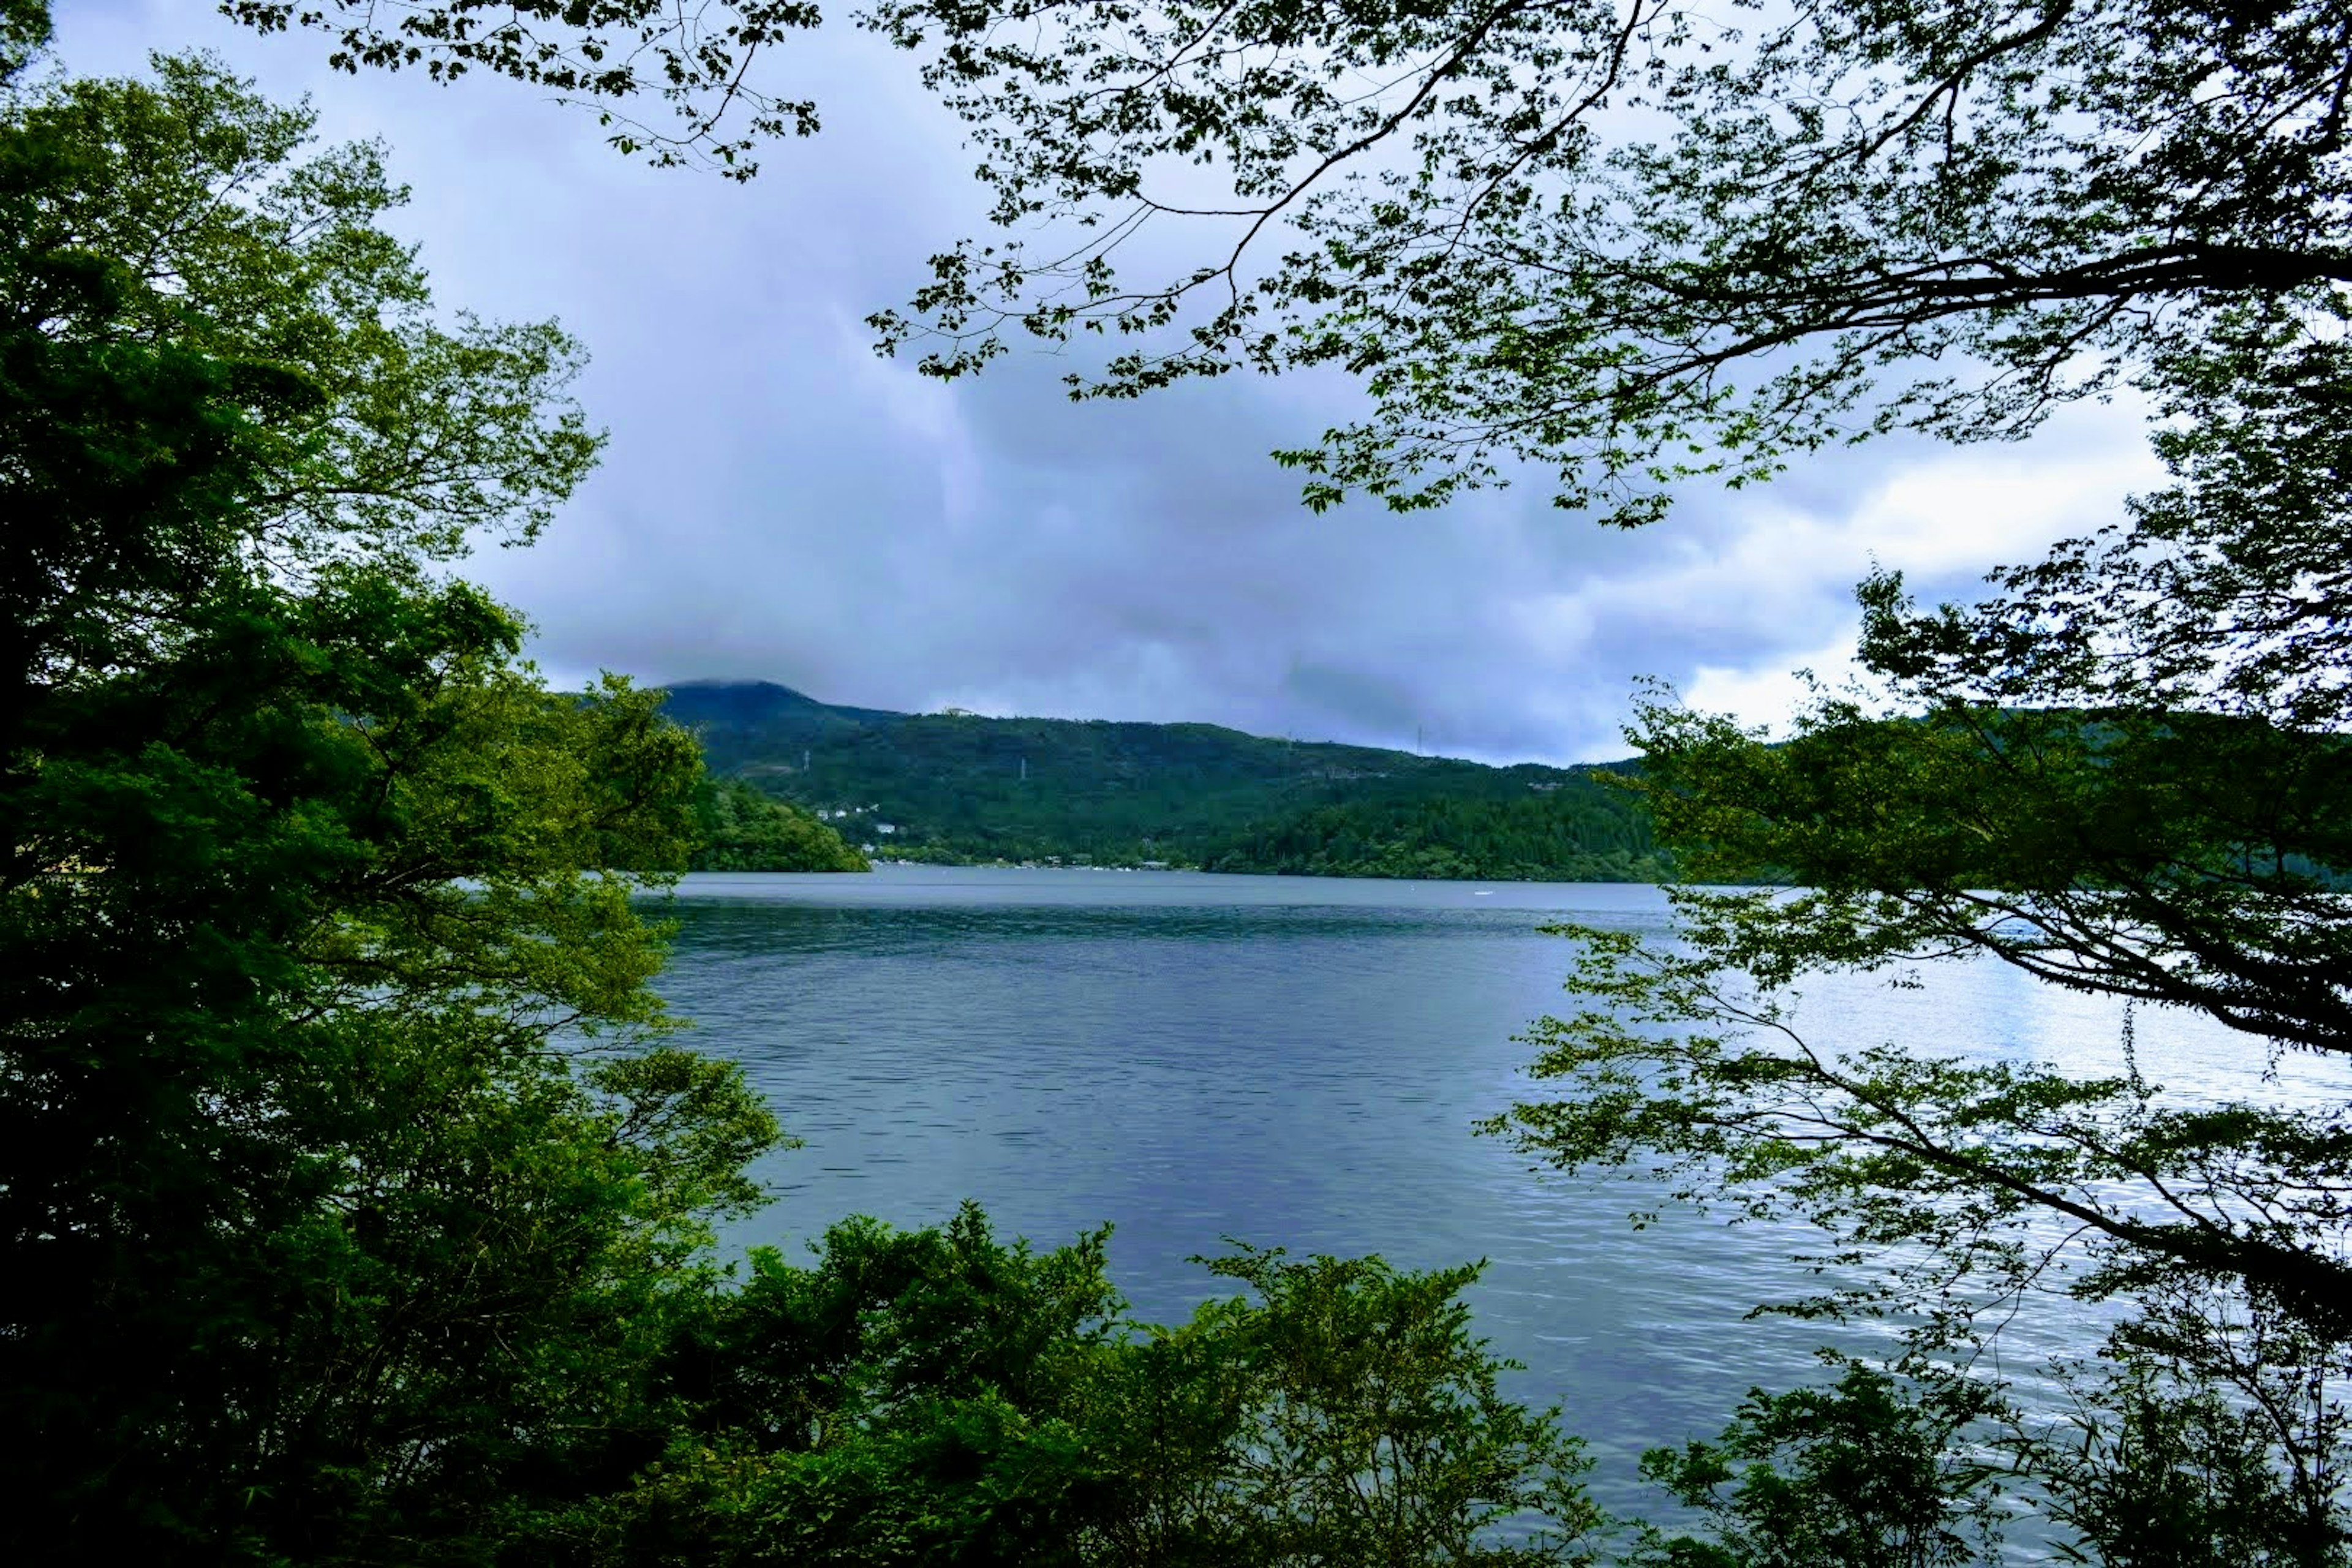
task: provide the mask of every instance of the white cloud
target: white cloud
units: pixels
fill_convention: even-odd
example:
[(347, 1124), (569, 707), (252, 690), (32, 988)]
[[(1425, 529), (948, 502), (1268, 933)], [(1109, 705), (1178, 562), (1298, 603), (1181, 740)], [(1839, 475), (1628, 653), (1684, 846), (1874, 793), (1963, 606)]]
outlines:
[(1696, 711), (1730, 716), (1747, 729), (1767, 729), (1776, 735), (1785, 734), (1792, 717), (1810, 705), (1815, 689), (1804, 677), (1809, 672), (1826, 687), (1836, 688), (1852, 667), (1855, 635), (1850, 631), (1808, 653), (1795, 656), (1789, 667), (1741, 669), (1701, 664), (1678, 689), (1684, 704)]

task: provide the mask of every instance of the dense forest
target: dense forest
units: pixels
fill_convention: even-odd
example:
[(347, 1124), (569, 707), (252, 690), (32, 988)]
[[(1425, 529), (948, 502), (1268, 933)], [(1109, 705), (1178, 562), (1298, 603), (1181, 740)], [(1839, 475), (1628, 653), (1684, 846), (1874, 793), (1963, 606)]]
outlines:
[(825, 704), (773, 683), (709, 683), (672, 687), (665, 711), (699, 735), (709, 767), (818, 814), (876, 855), (906, 859), (1174, 866), (1293, 874), (1603, 880), (1654, 880), (1663, 869), (1640, 800), (1581, 768), (1503, 767), (1373, 748), (1259, 737), (1216, 726), (901, 713)]
[(869, 861), (834, 829), (803, 808), (772, 796), (739, 780), (706, 777), (695, 794), (695, 819), (698, 842), (689, 860), (689, 868), (698, 871), (847, 872), (870, 870)]
[(1573, 794), (1567, 788), (1531, 799), (1494, 801), (1438, 797), (1390, 801), (1360, 801), (1312, 807), (1285, 820), (1245, 832), (1204, 866), (1212, 870), (1387, 878), (1583, 881), (1658, 881), (1670, 875), (1672, 862), (1652, 839), (1645, 813), (1631, 809), (1601, 786), (1589, 784)]

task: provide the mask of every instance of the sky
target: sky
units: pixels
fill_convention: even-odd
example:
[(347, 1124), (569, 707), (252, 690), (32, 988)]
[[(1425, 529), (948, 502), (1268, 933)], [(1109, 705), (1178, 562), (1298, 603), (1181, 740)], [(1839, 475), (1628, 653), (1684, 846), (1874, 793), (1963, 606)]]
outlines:
[(603, 465), (534, 548), (478, 553), (466, 569), (531, 618), (534, 658), (564, 685), (609, 668), (656, 684), (706, 678), (774, 679), (831, 702), (901, 710), (1221, 723), (1254, 732), (1412, 748), (1498, 762), (1620, 757), (1636, 679), (1664, 679), (1692, 706), (1778, 725), (1800, 699), (1799, 668), (1837, 679), (1857, 628), (1852, 587), (1875, 563), (1902, 571), (1923, 598), (1969, 597), (1987, 569), (2116, 519), (2120, 497), (2156, 479), (2138, 421), (2124, 407), (2072, 409), (2026, 444), (1957, 448), (1895, 440), (1819, 459), (1762, 491), (1692, 490), (1665, 522), (1626, 534), (1552, 508), (1541, 478), (1409, 516), (1360, 501), (1315, 515), (1298, 504), (1298, 479), (1266, 457), (1354, 416), (1357, 393), (1342, 381), (1230, 376), (1134, 402), (1071, 405), (1054, 355), (1019, 350), (976, 379), (943, 385), (875, 355), (864, 318), (908, 298), (929, 256), (982, 226), (957, 124), (922, 93), (910, 60), (844, 28), (791, 39), (780, 88), (820, 100), (822, 134), (767, 150), (754, 181), (646, 168), (605, 148), (592, 117), (503, 81), (331, 72), (323, 34), (251, 35), (194, 0), (78, 0), (58, 5), (58, 60), (79, 75), (137, 72), (149, 49), (211, 48), (275, 99), (312, 98), (326, 140), (382, 136), (415, 197), (394, 226), (421, 245), (440, 304), (504, 320), (558, 318), (593, 355), (579, 395), (611, 439)]

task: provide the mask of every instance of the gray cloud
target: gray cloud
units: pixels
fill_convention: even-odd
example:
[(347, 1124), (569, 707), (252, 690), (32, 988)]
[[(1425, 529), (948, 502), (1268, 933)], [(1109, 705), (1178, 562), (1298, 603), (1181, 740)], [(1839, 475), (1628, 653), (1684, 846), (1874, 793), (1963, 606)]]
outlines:
[(535, 618), (541, 663), (565, 679), (609, 667), (657, 681), (708, 676), (771, 678), (856, 705), (1220, 722), (1263, 732), (1410, 745), (1500, 759), (1613, 756), (1632, 678), (1647, 672), (1760, 718), (1783, 700), (1791, 663), (1837, 658), (1853, 633), (1850, 587), (1877, 555), (1934, 594), (1968, 592), (1985, 567), (2112, 517), (2114, 498), (2147, 474), (2129, 416), (2084, 410), (2029, 446), (1962, 452), (1895, 442), (1828, 459), (1764, 492), (1695, 494), (1671, 522), (1636, 535), (1605, 532), (1550, 507), (1539, 483), (1406, 518), (1360, 504), (1315, 517), (1265, 455), (1348, 415), (1344, 385), (1228, 379), (1133, 404), (1071, 405), (1052, 356), (1018, 353), (973, 382), (941, 387), (871, 355), (862, 317), (907, 295), (927, 254), (975, 226), (978, 206), (954, 128), (922, 95), (906, 61), (851, 34), (792, 43), (828, 121), (815, 142), (774, 149), (752, 184), (640, 169), (602, 147), (593, 121), (499, 83), (332, 74), (316, 36), (256, 38), (193, 6), (131, 3), (68, 9), (58, 53), (77, 71), (131, 70), (148, 47), (213, 47), (276, 96), (312, 92), (330, 136), (384, 135), (418, 198), (402, 223), (423, 246), (444, 302), (510, 317), (560, 316), (596, 354), (582, 396), (614, 434), (608, 461), (538, 549), (478, 557), (475, 574)]

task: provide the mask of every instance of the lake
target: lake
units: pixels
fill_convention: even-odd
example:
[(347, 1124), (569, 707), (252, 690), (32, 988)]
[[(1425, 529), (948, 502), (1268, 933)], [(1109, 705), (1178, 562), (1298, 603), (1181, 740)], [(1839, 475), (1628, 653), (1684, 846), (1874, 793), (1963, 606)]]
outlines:
[[(1593, 1443), (1596, 1495), (1613, 1507), (1642, 1498), (1633, 1462), (1643, 1447), (1716, 1432), (1751, 1384), (1781, 1388), (1814, 1376), (1821, 1327), (1742, 1319), (1752, 1305), (1808, 1289), (1788, 1258), (1808, 1237), (1675, 1213), (1638, 1233), (1625, 1217), (1655, 1196), (1643, 1186), (1542, 1175), (1472, 1122), (1542, 1089), (1522, 1075), (1530, 1049), (1512, 1037), (1563, 1001), (1568, 944), (1536, 929), (1555, 920), (1663, 932), (1667, 907), (1659, 889), (1637, 886), (1430, 883), (1142, 872), (887, 867), (869, 876), (704, 875), (687, 878), (668, 912), (680, 923), (674, 960), (659, 986), (709, 1052), (738, 1059), (803, 1144), (761, 1167), (779, 1201), (730, 1237), (798, 1247), (842, 1215), (866, 1212), (908, 1226), (941, 1223), (966, 1196), (984, 1204), (1001, 1232), (1050, 1247), (1108, 1221), (1114, 1275), (1143, 1318), (1173, 1321), (1223, 1284), (1185, 1260), (1234, 1237), (1299, 1252), (1381, 1253), (1403, 1267), (1489, 1260), (1472, 1295), (1479, 1331), (1528, 1367), (1509, 1384), (1517, 1397), (1564, 1405), (1566, 1423)], [(2093, 1072), (2119, 1058), (2120, 1012), (1990, 964), (1945, 965), (1916, 991), (1850, 978), (1811, 985), (1798, 1021), (1829, 1044), (1894, 1038), (1923, 1052), (2036, 1056)], [(2195, 1020), (2141, 1016), (2137, 1048), (2151, 1075), (2201, 1093), (2251, 1086), (2260, 1052)], [(2011, 1354), (2086, 1351), (2096, 1327), (2061, 1315), (2017, 1329)], [(2339, 1068), (2296, 1058), (2265, 1091), (2343, 1094)]]

